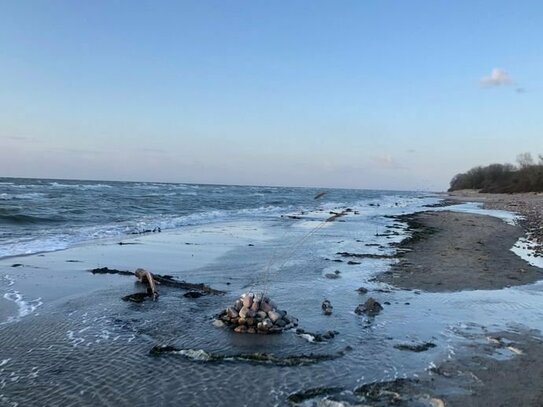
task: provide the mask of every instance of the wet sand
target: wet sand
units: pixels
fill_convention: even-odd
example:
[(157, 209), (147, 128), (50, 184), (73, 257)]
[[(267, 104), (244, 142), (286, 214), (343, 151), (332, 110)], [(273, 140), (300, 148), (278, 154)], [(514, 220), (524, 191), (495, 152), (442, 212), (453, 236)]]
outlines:
[[(398, 217), (411, 227), (413, 235), (398, 246), (405, 251), (391, 270), (380, 275), (377, 280), (402, 288), (439, 292), (470, 290), (496, 290), (512, 286), (534, 283), (543, 277), (543, 270), (530, 265), (515, 254), (510, 249), (519, 239), (527, 234), (534, 240), (541, 239), (541, 212), (543, 196), (530, 195), (528, 200), (518, 196), (483, 196), (467, 194), (460, 197), (452, 197), (448, 203), (475, 201), (484, 202), (485, 208), (508, 210), (521, 214), (525, 218), (517, 225), (510, 225), (499, 219), (488, 216), (446, 211), (416, 213)], [(452, 358), (435, 367), (419, 380), (397, 381), (386, 384), (384, 390), (397, 390), (408, 406), (420, 398), (420, 394), (428, 395), (428, 405), (445, 406), (543, 406), (543, 340), (539, 331), (512, 329), (511, 331), (474, 335), (465, 347)], [(532, 248), (538, 253), (542, 251), (540, 245)]]
[(529, 236), (539, 244), (535, 251), (543, 257), (543, 193), (496, 194), (479, 193), (473, 190), (453, 191), (447, 195), (447, 201), (452, 203), (457, 202), (481, 202), (486, 209), (496, 209), (514, 212), (522, 216), (519, 223), (526, 231)]
[(408, 215), (403, 215), (398, 218), (407, 222), (413, 231), (413, 237), (399, 244), (402, 254), (398, 263), (394, 265), (390, 271), (382, 274), (378, 280), (398, 287), (436, 292), (485, 289), (499, 289), (511, 286), (529, 284), (543, 278), (543, 272), (538, 268), (530, 265), (510, 250), (513, 246), (525, 233), (522, 227), (508, 224), (500, 219), (488, 216), (444, 211), (434, 212), (430, 211)]

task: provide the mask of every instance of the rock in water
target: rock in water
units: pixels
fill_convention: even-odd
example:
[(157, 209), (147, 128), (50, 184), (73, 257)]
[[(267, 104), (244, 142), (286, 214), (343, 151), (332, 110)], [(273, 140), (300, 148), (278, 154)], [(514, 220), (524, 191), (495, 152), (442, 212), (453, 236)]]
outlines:
[(369, 316), (374, 316), (378, 314), (383, 308), (380, 303), (375, 300), (375, 299), (371, 297), (363, 304), (361, 304), (356, 307), (355, 312), (357, 314), (365, 314)]
[[(261, 294), (245, 293), (236, 301), (233, 306), (226, 308), (223, 312), (216, 316), (216, 321), (222, 322), (237, 333), (257, 333), (261, 334), (278, 333), (297, 326), (298, 322), (296, 318), (287, 315), (286, 311), (278, 309), (277, 305), (267, 297)], [(219, 322), (213, 325), (220, 326)]]
[(328, 300), (324, 300), (321, 305), (322, 310), (325, 315), (330, 315), (332, 314), (333, 306), (332, 306), (330, 301)]

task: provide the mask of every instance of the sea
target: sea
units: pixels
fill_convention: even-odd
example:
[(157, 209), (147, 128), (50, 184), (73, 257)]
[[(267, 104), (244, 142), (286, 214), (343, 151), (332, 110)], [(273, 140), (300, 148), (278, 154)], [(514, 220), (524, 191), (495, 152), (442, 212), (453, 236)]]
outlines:
[[(283, 406), (343, 406), (367, 404), (355, 391), (364, 384), (431, 375), (432, 369), (499, 330), (543, 329), (543, 284), (487, 290), (436, 293), (401, 289), (376, 281), (375, 276), (391, 269), (398, 243), (412, 233), (396, 215), (443, 209), (491, 215), (512, 223), (516, 215), (501, 211), (486, 211), (474, 202), (441, 209), (442, 196), (428, 192), (255, 186), (200, 185), (179, 183), (123, 182), (0, 178), (0, 399), (0, 406)], [(217, 315), (246, 292), (264, 292), (282, 309), (299, 320), (298, 328), (275, 335), (238, 334), (213, 324)], [(132, 276), (92, 274), (91, 270), (104, 267), (130, 272), (139, 267), (191, 283), (204, 283), (225, 293), (192, 298), (182, 290), (160, 286), (158, 302), (131, 303), (121, 299), (142, 289)], [(371, 296), (381, 303), (384, 309), (376, 316), (357, 315), (353, 310)], [(424, 352), (404, 351), (401, 347), (432, 343)], [(328, 299), (333, 307), (332, 315), (325, 315), (320, 305)], [(515, 356), (503, 348), (492, 357), (504, 359)], [(414, 405), (426, 405), (431, 396), (422, 393)], [(520, 244), (515, 251), (525, 257)]]
[[(403, 207), (414, 204), (421, 197), (428, 197), (427, 193), (344, 189), (299, 188), (256, 186), (204, 185), (176, 183), (130, 182), (0, 178), (0, 258), (59, 250), (105, 238), (119, 238), (154, 231), (163, 231), (225, 220), (272, 220), (295, 211), (310, 211), (320, 208), (334, 209), (340, 207)], [(322, 192), (326, 193), (318, 199), (313, 199)]]

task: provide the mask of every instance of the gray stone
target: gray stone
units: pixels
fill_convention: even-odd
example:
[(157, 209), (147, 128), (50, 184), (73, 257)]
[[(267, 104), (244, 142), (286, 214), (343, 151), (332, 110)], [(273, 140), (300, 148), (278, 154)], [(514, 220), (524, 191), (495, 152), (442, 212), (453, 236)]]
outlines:
[(283, 326), (284, 328), (287, 324), (287, 323), (284, 319), (280, 319), (276, 321), (275, 320), (275, 325), (282, 328)]
[(216, 319), (213, 321), (213, 325), (216, 327), (224, 327), (225, 325), (225, 323), (223, 321)]
[(263, 320), (264, 319), (267, 317), (267, 313), (263, 311), (262, 312), (261, 310), (256, 313), (256, 317)]
[(267, 302), (266, 301), (262, 301), (261, 304), (260, 309), (266, 313), (273, 310), (272, 306)]
[(235, 308), (231, 307), (229, 307), (226, 309), (226, 313), (228, 317), (233, 318), (237, 318), (239, 316), (238, 312)]
[(278, 320), (281, 319), (281, 315), (278, 312), (274, 311), (269, 311), (267, 314), (270, 320), (274, 323)]

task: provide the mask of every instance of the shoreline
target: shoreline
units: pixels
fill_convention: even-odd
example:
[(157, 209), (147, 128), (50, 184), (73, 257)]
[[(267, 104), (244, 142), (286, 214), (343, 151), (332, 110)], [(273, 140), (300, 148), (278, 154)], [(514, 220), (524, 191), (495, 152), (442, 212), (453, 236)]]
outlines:
[(483, 289), (493, 290), (508, 287), (533, 283), (543, 278), (542, 270), (529, 264), (510, 249), (526, 234), (520, 226), (510, 225), (499, 219), (491, 216), (448, 211), (430, 211), (398, 216), (397, 219), (407, 223), (413, 235), (397, 245), (399, 249), (399, 261), (391, 266), (391, 270), (383, 273), (377, 277), (378, 281), (387, 283), (397, 287), (411, 289), (421, 289), (428, 292), (442, 292)]
[(504, 210), (516, 213), (520, 215), (519, 223), (525, 230), (527, 234), (537, 244), (533, 248), (538, 256), (543, 257), (543, 193), (527, 193), (505, 194), (492, 194), (482, 193), (472, 190), (462, 190), (447, 193), (446, 199), (453, 203), (478, 202), (483, 204), (483, 208), (488, 209), (493, 209)]
[[(400, 288), (419, 289), (429, 292), (444, 292), (480, 289), (497, 290), (512, 286), (527, 285), (543, 279), (543, 270), (530, 264), (512, 251), (512, 247), (520, 238), (528, 236), (535, 243), (529, 247), (537, 258), (542, 256), (543, 230), (543, 195), (525, 194), (510, 195), (484, 194), (464, 191), (460, 194), (450, 194), (444, 198), (443, 207), (453, 206), (458, 203), (481, 202), (484, 208), (510, 211), (522, 216), (516, 225), (507, 224), (503, 220), (486, 215), (477, 215), (450, 210), (421, 212), (396, 218), (407, 223), (413, 235), (399, 244), (400, 251), (399, 262), (391, 266), (391, 270), (378, 276), (377, 280)], [(391, 390), (401, 393), (401, 399), (407, 401), (417, 400), (421, 393), (431, 395), (430, 404), (436, 406), (542, 406), (543, 400), (540, 378), (543, 374), (543, 338), (540, 331), (527, 329), (520, 325), (497, 332), (489, 331), (483, 326), (478, 334), (466, 335), (468, 342), (455, 356), (431, 368), (417, 379), (401, 379), (386, 383), (377, 384), (380, 394)]]

